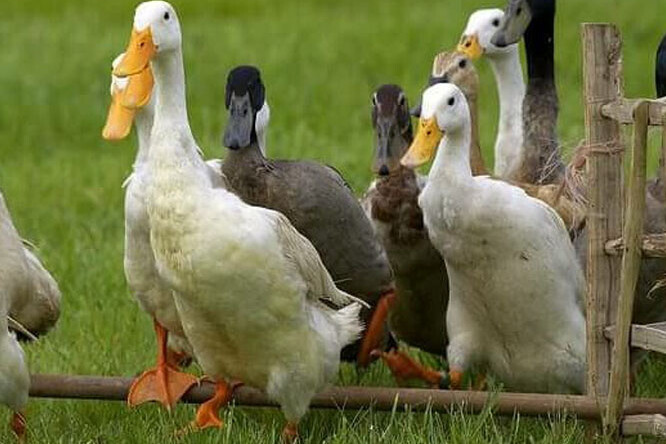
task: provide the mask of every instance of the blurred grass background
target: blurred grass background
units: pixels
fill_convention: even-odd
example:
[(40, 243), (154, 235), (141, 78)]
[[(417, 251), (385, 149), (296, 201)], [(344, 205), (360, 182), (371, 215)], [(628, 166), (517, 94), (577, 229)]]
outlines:
[[(135, 151), (134, 137), (113, 146), (100, 138), (109, 99), (110, 63), (127, 43), (136, 1), (95, 2), (80, 0), (4, 0), (0, 24), (0, 185), (20, 232), (39, 246), (41, 256), (58, 280), (64, 296), (63, 313), (58, 327), (40, 342), (26, 347), (32, 372), (134, 375), (154, 362), (154, 339), (149, 318), (140, 311), (127, 290), (122, 270), (123, 214), (121, 184), (130, 171)], [(173, 1), (182, 23), (190, 119), (193, 131), (208, 158), (225, 155), (219, 139), (225, 120), (223, 109), (224, 83), (228, 70), (238, 64), (256, 64), (262, 71), (272, 112), (267, 148), (273, 157), (318, 159), (336, 166), (360, 195), (369, 183), (373, 141), (369, 116), (371, 93), (382, 83), (400, 83), (413, 104), (417, 100), (437, 51), (454, 48), (469, 14), (480, 7), (504, 7), (503, 1), (338, 0), (334, 2), (297, 0)], [(582, 424), (567, 416), (539, 420), (495, 418), (490, 411), (474, 417), (455, 410), (454, 415), (363, 412), (312, 412), (306, 417), (302, 429), (304, 442), (352, 443), (481, 442), (573, 443), (582, 441)], [(560, 1), (556, 23), (556, 64), (560, 103), (560, 141), (567, 154), (583, 137), (580, 22), (606, 21), (618, 24), (624, 38), (626, 96), (654, 96), (654, 54), (666, 26), (663, 21), (666, 0), (639, 2), (616, 0)], [(160, 443), (173, 441), (172, 432), (187, 423), (195, 410), (190, 406), (179, 406), (171, 416), (156, 406), (144, 406), (131, 413), (122, 403), (32, 400), (28, 409), (31, 443)], [(276, 442), (283, 421), (278, 411), (235, 408), (226, 411), (227, 428), (185, 438), (184, 442)], [(476, 63), (481, 75), (481, 138), (487, 162), (491, 163), (497, 119), (497, 101), (494, 80), (486, 62)], [(666, 362), (652, 357), (638, 379), (638, 392), (646, 396), (666, 396)], [(343, 369), (342, 382), (389, 386), (392, 382), (381, 365), (359, 375), (351, 368)], [(0, 443), (11, 442), (5, 426), (8, 412), (0, 408)], [(652, 168), (657, 164), (655, 149), (650, 156)]]

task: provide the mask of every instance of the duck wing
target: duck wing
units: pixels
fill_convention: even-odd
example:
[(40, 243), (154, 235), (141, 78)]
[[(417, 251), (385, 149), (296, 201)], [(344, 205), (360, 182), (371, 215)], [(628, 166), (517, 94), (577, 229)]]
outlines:
[(285, 216), (280, 213), (276, 213), (275, 223), (276, 231), (283, 255), (297, 269), (307, 286), (307, 293), (306, 297), (310, 300), (326, 300), (339, 307), (347, 305), (353, 302), (357, 302), (368, 307), (365, 302), (338, 289), (335, 285), (330, 275), (324, 266), (318, 253), (311, 243), (297, 231)]

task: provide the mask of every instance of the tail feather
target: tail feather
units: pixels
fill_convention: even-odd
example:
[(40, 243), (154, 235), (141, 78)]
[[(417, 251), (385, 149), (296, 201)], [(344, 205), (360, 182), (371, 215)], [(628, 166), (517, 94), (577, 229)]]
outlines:
[(338, 332), (338, 339), (341, 346), (347, 345), (359, 339), (364, 328), (363, 323), (360, 319), (360, 313), (362, 306), (360, 303), (355, 302), (339, 309), (333, 313), (332, 317), (336, 324)]

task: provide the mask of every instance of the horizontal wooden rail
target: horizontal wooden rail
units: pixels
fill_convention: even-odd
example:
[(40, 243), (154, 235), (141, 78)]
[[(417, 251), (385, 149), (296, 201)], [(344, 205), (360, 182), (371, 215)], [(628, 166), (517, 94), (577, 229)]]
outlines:
[[(660, 233), (656, 234), (647, 234), (642, 236), (642, 251), (644, 256), (649, 257), (666, 257), (666, 233)], [(617, 256), (622, 254), (624, 247), (624, 243), (622, 238), (609, 240), (605, 245), (605, 250), (608, 255)]]
[(622, 124), (634, 124), (634, 118), (633, 109), (637, 102), (641, 101), (645, 101), (649, 102), (649, 114), (648, 125), (655, 126), (661, 126), (663, 123), (663, 114), (666, 113), (666, 98), (656, 100), (636, 99), (622, 99), (605, 104), (601, 108), (601, 115), (615, 120)]
[[(640, 348), (644, 350), (666, 354), (666, 322), (660, 322), (658, 323), (643, 325), (633, 324), (631, 327), (631, 333), (630, 337), (631, 341), (630, 345), (635, 348)], [(609, 326), (604, 331), (605, 337), (610, 340), (614, 340), (614, 326)]]
[[(453, 408), (462, 408), (471, 413), (477, 413), (491, 405), (497, 415), (512, 415), (537, 416), (557, 412), (568, 412), (582, 419), (600, 420), (600, 405), (605, 406), (605, 398), (598, 404), (596, 399), (579, 395), (530, 394), (514, 393), (498, 393), (418, 389), (405, 389), (378, 387), (333, 387), (313, 398), (312, 408), (345, 409), (358, 409), (372, 407), (377, 410), (391, 411), (395, 408), (401, 409), (408, 406), (413, 410), (422, 411), (428, 408), (434, 411), (446, 412)], [(30, 396), (40, 398), (94, 399), (125, 401), (132, 378), (59, 375), (32, 375)], [(631, 398), (624, 404), (624, 413), (629, 415), (650, 414), (666, 414), (666, 399)], [(241, 387), (234, 394), (236, 405), (262, 407), (277, 406), (260, 391), (247, 387)], [(204, 382), (188, 391), (183, 398), (184, 403), (201, 403), (213, 395), (213, 383)]]

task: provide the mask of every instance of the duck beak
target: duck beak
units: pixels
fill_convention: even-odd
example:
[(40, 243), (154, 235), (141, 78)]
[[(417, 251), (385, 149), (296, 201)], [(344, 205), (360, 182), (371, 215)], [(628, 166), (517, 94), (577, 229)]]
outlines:
[(102, 137), (106, 140), (113, 141), (122, 140), (129, 134), (136, 111), (133, 109), (127, 108), (122, 105), (120, 98), (121, 92), (114, 92), (112, 96), (111, 103), (108, 113), (106, 123), (102, 132)]
[(419, 126), (417, 135), (406, 153), (401, 160), (401, 164), (406, 167), (412, 169), (421, 166), (430, 160), (433, 156), (438, 145), (444, 134), (438, 127), (435, 116), (428, 119), (421, 118), (419, 122)]
[(153, 41), (152, 37), (151, 28), (149, 27), (142, 31), (132, 30), (128, 46), (122, 61), (114, 69), (113, 74), (119, 77), (123, 77), (139, 73), (149, 66), (149, 63), (156, 53), (157, 48)]
[(480, 46), (477, 33), (472, 35), (463, 35), (460, 42), (457, 47), (457, 51), (462, 53), (471, 59), (475, 60), (481, 57), (483, 53), (483, 48)]
[(137, 74), (126, 77), (127, 83), (123, 89), (118, 88), (114, 88), (105, 126), (102, 133), (103, 139), (113, 141), (124, 139), (129, 134), (137, 110), (147, 104), (150, 99), (154, 82), (151, 69), (148, 67)]
[(229, 119), (223, 137), (223, 143), (225, 147), (234, 150), (247, 147), (252, 143), (252, 131), (255, 124), (255, 113), (250, 109), (249, 102), (249, 96), (246, 92), (245, 96), (239, 97), (232, 95), (229, 106)]

